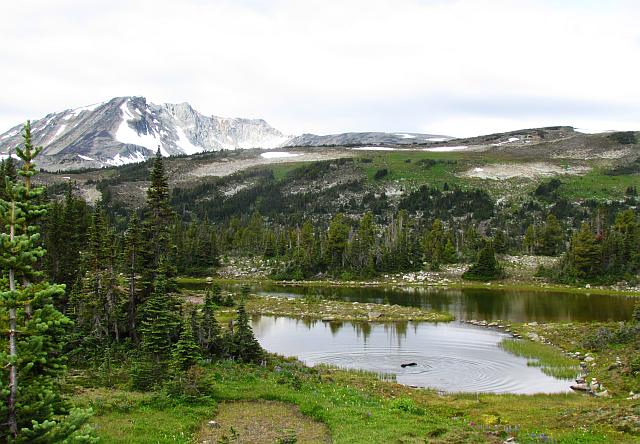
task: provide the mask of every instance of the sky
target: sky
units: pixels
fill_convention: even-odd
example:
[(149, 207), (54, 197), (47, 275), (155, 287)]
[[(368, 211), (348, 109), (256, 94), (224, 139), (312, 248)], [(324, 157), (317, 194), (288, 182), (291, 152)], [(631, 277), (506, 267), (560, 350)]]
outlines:
[(353, 131), (418, 132), (459, 137), (550, 125), (570, 125), (590, 131), (640, 129), (640, 1), (528, 0), (272, 0), (23, 0), (0, 2), (0, 132), (29, 119), (38, 119), (49, 113), (99, 102), (118, 96), (144, 96), (153, 103), (188, 102), (203, 114), (233, 117), (262, 118), (286, 134), (326, 134)]

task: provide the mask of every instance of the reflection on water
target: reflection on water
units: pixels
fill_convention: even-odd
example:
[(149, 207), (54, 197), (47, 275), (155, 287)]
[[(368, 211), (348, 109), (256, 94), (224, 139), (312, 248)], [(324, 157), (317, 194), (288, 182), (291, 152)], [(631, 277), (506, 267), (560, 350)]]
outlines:
[(255, 289), (264, 294), (287, 296), (317, 295), (347, 301), (383, 303), (387, 301), (394, 304), (419, 307), (452, 313), (458, 319), (495, 320), (499, 319), (517, 322), (523, 322), (612, 320), (616, 321), (630, 319), (635, 299), (629, 296), (605, 295), (594, 295), (571, 293), (554, 293), (490, 289), (443, 289), (410, 287), (389, 289), (385, 288), (351, 288), (315, 287), (263, 285)]
[[(398, 383), (455, 392), (537, 393), (569, 392), (569, 382), (546, 376), (538, 367), (528, 367), (526, 359), (513, 356), (498, 347), (499, 342), (508, 335), (497, 331), (475, 327), (456, 322), (435, 324), (429, 323), (370, 323), (305, 322), (291, 318), (255, 316), (252, 324), (257, 338), (266, 350), (288, 356), (296, 356), (308, 365), (324, 363), (352, 369), (362, 369), (380, 373), (396, 374)], [(401, 368), (402, 363), (416, 362), (417, 366)]]

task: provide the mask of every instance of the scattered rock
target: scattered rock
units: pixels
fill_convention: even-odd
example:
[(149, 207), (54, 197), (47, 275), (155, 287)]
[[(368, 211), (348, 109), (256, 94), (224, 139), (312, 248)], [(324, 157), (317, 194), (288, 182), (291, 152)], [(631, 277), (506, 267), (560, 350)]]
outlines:
[(220, 426), (218, 422), (214, 420), (212, 420), (207, 422), (208, 427), (213, 428), (219, 428)]
[(572, 385), (571, 384), (570, 388), (575, 391), (582, 391), (586, 392), (589, 391), (590, 388), (588, 384), (584, 383), (580, 383)]

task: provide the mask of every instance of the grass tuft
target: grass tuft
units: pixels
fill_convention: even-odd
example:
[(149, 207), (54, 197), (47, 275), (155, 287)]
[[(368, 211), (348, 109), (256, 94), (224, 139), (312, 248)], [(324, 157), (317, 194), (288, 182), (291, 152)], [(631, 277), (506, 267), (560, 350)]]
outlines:
[(561, 379), (572, 379), (579, 373), (579, 367), (576, 360), (570, 358), (564, 355), (561, 351), (554, 347), (536, 342), (526, 340), (506, 339), (501, 342), (500, 347), (514, 355), (527, 358), (529, 366), (540, 367), (543, 373), (550, 376)]

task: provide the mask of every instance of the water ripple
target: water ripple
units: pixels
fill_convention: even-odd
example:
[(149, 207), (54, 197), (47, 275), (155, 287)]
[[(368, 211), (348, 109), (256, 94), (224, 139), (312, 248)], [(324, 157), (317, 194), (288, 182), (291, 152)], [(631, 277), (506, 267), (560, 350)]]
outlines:
[[(569, 392), (567, 381), (559, 380), (543, 374), (538, 367), (527, 367), (527, 360), (512, 355), (499, 348), (498, 344), (506, 335), (496, 331), (478, 328), (459, 323), (437, 324), (420, 323), (399, 331), (391, 325), (372, 324), (365, 335), (354, 326), (344, 322), (343, 327), (336, 331), (321, 323), (306, 327), (293, 319), (265, 317), (254, 320), (254, 327), (259, 340), (267, 350), (289, 356), (296, 356), (308, 365), (329, 364), (344, 368), (370, 370), (378, 373), (395, 374), (399, 383), (420, 387), (428, 387), (453, 392), (536, 393)], [(404, 363), (416, 363), (416, 366), (400, 367)]]

